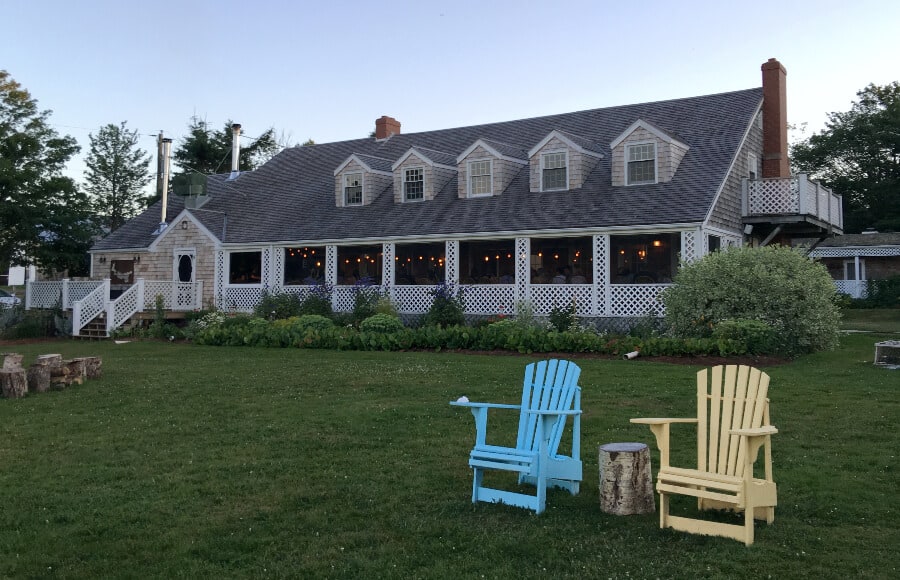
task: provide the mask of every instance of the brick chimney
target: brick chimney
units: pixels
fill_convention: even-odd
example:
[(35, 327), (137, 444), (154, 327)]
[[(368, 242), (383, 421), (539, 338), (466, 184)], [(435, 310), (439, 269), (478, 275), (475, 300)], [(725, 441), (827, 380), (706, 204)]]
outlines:
[(401, 133), (401, 123), (392, 117), (383, 116), (375, 121), (375, 139), (386, 139), (392, 135)]
[(763, 101), (762, 111), (763, 117), (763, 146), (762, 177), (790, 177), (790, 170), (788, 156), (788, 138), (786, 104), (786, 70), (782, 64), (774, 58), (771, 58), (761, 66), (762, 73)]

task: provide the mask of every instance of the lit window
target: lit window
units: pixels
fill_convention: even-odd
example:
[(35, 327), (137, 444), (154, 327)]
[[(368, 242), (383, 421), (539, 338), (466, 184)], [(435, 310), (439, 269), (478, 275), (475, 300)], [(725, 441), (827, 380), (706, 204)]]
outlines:
[(422, 168), (406, 169), (404, 176), (404, 190), (405, 200), (410, 201), (420, 200), (424, 199), (424, 177)]
[(627, 148), (627, 183), (630, 185), (635, 184), (652, 183), (656, 183), (656, 150), (655, 143), (648, 143), (644, 144), (630, 145)]
[(568, 188), (567, 177), (566, 154), (564, 151), (559, 153), (549, 153), (542, 155), (542, 191), (556, 190)]
[(492, 163), (489, 159), (482, 161), (474, 161), (469, 163), (469, 171), (470, 195), (490, 195), (492, 192)]
[(344, 176), (344, 183), (345, 205), (361, 205), (363, 201), (362, 194), (362, 173), (352, 173)]

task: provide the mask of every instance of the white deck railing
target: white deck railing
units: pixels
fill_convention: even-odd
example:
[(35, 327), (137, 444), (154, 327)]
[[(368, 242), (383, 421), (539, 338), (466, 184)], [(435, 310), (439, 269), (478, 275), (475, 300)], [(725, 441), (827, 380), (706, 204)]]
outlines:
[[(89, 323), (99, 315), (107, 310), (106, 306), (108, 302), (109, 290), (109, 280), (104, 280), (102, 285), (97, 287), (80, 300), (75, 302), (72, 309), (73, 313), (73, 336), (80, 336), (80, 331)], [(107, 317), (107, 335), (109, 329)]]
[(868, 284), (866, 280), (835, 280), (835, 284), (839, 293), (846, 294), (854, 298), (866, 298), (868, 294)]
[(743, 213), (744, 217), (755, 217), (775, 215), (787, 215), (812, 216), (839, 228), (843, 229), (842, 197), (814, 181), (808, 179), (807, 174), (799, 174), (788, 178), (768, 178), (753, 180), (745, 180), (742, 197)]

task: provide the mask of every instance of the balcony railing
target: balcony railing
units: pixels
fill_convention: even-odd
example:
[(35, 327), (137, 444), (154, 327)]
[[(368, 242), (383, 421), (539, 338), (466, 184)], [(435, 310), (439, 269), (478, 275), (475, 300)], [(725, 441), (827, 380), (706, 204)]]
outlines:
[(744, 181), (742, 200), (743, 217), (794, 216), (809, 216), (839, 229), (843, 229), (842, 202), (841, 196), (832, 192), (815, 181), (809, 180), (806, 174), (800, 174), (787, 178), (768, 178)]

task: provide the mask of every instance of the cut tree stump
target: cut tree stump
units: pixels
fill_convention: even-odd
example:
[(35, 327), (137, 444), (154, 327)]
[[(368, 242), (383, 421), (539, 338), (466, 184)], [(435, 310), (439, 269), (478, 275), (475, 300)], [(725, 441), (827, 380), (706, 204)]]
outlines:
[(102, 377), (102, 361), (101, 357), (95, 356), (90, 357), (84, 357), (85, 373), (85, 377), (88, 379), (96, 379)]
[(0, 368), (5, 370), (18, 369), (22, 368), (23, 355), (15, 353), (0, 353)]
[(641, 443), (612, 443), (599, 446), (600, 491), (601, 511), (617, 515), (627, 515), (653, 513), (655, 509), (655, 504), (649, 447)]
[(23, 368), (13, 369), (7, 369), (5, 368), (0, 371), (0, 393), (5, 398), (20, 398), (25, 396), (27, 392), (27, 387), (26, 372)]
[(51, 377), (50, 379), (51, 389), (58, 390), (62, 390), (73, 384), (83, 384), (85, 372), (84, 359), (65, 360), (57, 367), (51, 368)]
[(28, 390), (33, 393), (40, 393), (47, 392), (50, 388), (50, 384), (51, 370), (49, 365), (33, 364), (27, 370), (27, 378)]
[(41, 365), (47, 365), (51, 370), (51, 376), (54, 370), (62, 364), (62, 354), (46, 354), (44, 355), (40, 355), (36, 358), (35, 363)]

